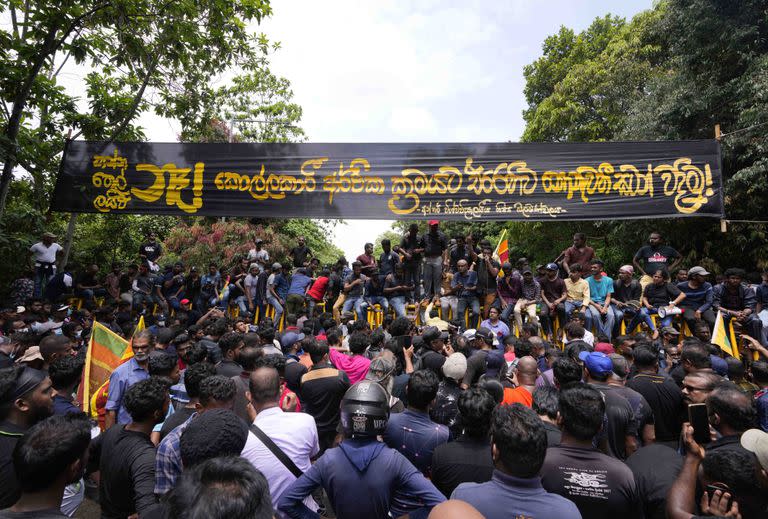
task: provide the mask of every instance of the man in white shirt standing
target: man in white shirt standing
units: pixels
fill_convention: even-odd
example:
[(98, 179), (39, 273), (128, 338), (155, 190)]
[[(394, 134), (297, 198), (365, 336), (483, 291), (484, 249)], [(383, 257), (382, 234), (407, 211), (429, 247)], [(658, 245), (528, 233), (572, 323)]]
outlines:
[(42, 240), (32, 245), (29, 249), (35, 274), (34, 279), (34, 297), (42, 297), (45, 286), (56, 273), (56, 268), (57, 256), (64, 248), (55, 241), (57, 236), (52, 233), (47, 232), (42, 235)]
[(263, 239), (257, 238), (254, 243), (255, 247), (249, 250), (247, 258), (250, 263), (257, 263), (259, 270), (259, 272), (263, 271), (265, 266), (269, 260), (269, 255), (266, 249), (263, 249)]
[[(285, 412), (280, 408), (279, 401), (281, 392), (279, 373), (273, 368), (263, 367), (257, 369), (251, 374), (249, 383), (251, 402), (256, 415), (253, 425), (262, 431), (295, 465), (300, 471), (305, 472), (311, 467), (311, 458), (319, 453), (319, 443), (317, 430), (314, 418), (306, 413)], [(272, 502), (276, 503), (285, 491), (297, 478), (254, 433), (252, 427), (241, 456), (249, 461), (263, 473), (269, 483)], [(311, 497), (307, 497), (303, 503), (313, 511), (317, 511), (318, 505)], [(276, 517), (285, 517), (282, 513), (275, 511)]]

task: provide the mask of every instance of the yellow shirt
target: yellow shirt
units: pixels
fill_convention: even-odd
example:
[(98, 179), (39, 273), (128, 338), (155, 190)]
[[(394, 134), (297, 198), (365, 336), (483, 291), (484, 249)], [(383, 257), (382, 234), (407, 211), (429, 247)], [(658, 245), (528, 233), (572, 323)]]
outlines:
[(575, 283), (569, 278), (564, 279), (567, 292), (567, 296), (566, 301), (582, 301), (582, 307), (586, 309), (590, 301), (590, 291), (589, 286), (586, 280), (580, 279)]

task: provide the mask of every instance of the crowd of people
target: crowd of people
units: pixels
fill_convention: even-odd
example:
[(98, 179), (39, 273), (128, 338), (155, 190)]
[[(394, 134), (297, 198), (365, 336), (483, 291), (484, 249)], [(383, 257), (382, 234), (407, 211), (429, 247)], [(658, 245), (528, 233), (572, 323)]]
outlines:
[[(95, 264), (76, 275), (57, 264), (60, 247), (50, 233), (30, 248), (31, 271), (12, 285), (8, 305), (0, 318), (0, 518), (72, 517), (88, 493), (106, 518), (463, 517), (614, 518), (768, 517), (768, 275), (759, 286), (751, 286), (740, 269), (726, 269), (719, 281), (702, 267), (680, 268), (682, 256), (655, 233), (613, 280), (582, 234), (554, 261), (531, 268), (526, 258), (500, 262), (490, 241), (470, 236), (447, 238), (434, 220), (422, 236), (414, 223), (398, 245), (384, 239), (377, 258), (370, 242), (350, 266), (345, 259), (324, 267), (301, 238), (285, 259), (274, 263), (261, 240), (231, 269), (211, 262), (205, 275), (180, 263), (162, 267), (163, 246), (149, 234), (133, 266), (115, 265), (103, 280)], [(90, 335), (96, 322), (130, 340), (131, 357), (110, 373), (108, 391), (95, 407), (78, 401)], [(711, 342), (717, 313), (738, 334), (739, 359)]]

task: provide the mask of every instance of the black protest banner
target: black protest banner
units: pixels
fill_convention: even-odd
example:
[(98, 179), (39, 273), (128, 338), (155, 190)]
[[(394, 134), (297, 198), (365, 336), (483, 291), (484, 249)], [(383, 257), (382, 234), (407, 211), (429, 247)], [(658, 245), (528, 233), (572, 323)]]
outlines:
[(53, 211), (182, 215), (367, 219), (567, 220), (723, 216), (723, 188), (719, 142), (713, 140), (690, 141), (575, 143), (365, 144), (301, 144), (88, 142), (69, 141), (54, 190)]

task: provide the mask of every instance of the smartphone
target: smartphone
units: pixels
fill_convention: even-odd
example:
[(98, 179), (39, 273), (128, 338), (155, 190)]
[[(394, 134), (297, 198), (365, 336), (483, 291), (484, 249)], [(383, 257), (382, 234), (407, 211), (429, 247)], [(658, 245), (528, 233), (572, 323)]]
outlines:
[(404, 335), (406, 336), (402, 336), (398, 337), (398, 340), (403, 348), (405, 349), (409, 348), (412, 344), (412, 337), (409, 335)]
[(707, 408), (705, 403), (699, 403), (697, 404), (689, 404), (688, 408), (689, 422), (694, 427), (694, 439), (698, 444), (703, 446), (711, 441)]
[(715, 492), (719, 490), (723, 494), (727, 492), (731, 495), (727, 503), (726, 510), (730, 510), (733, 500), (733, 495), (731, 491), (726, 488), (722, 488), (721, 484), (716, 484), (712, 485), (707, 485), (706, 490), (710, 501)]

